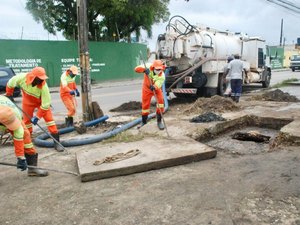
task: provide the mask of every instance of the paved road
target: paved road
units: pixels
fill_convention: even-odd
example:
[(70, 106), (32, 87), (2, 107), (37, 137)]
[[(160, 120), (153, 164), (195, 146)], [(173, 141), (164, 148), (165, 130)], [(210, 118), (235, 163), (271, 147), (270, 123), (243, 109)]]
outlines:
[[(126, 102), (131, 101), (141, 101), (141, 82), (143, 81), (137, 80), (133, 80), (133, 81), (121, 83), (122, 82), (116, 82), (111, 85), (106, 84), (102, 85), (96, 85), (92, 86), (92, 101), (96, 101), (98, 103), (105, 114), (109, 113), (109, 110), (114, 108)], [(52, 93), (52, 99), (53, 97), (52, 103), (54, 107), (54, 111), (57, 112), (65, 111), (65, 107), (63, 106), (60, 98), (58, 93)], [(81, 114), (82, 110), (81, 98), (77, 98), (78, 105), (78, 109)]]
[(278, 71), (272, 72), (272, 74), (271, 85), (272, 85), (282, 82), (284, 80), (291, 79), (293, 78), (300, 79), (300, 71), (296, 72), (293, 72), (289, 70), (284, 70), (282, 71)]
[[(286, 70), (288, 71), (280, 71), (274, 72), (272, 73), (272, 77), (270, 85), (272, 86), (285, 80), (290, 79), (298, 79), (298, 82), (300, 82), (300, 75), (300, 71), (296, 72), (292, 72), (291, 70)], [(290, 86), (288, 86), (280, 88), (282, 91), (287, 92), (291, 95), (293, 95), (300, 99), (300, 83), (298, 85)]]

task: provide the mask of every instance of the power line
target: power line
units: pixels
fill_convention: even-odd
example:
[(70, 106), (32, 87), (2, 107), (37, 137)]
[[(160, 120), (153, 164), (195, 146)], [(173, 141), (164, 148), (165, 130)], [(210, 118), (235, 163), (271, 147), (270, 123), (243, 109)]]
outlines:
[(269, 2), (277, 5), (284, 8), (297, 14), (300, 14), (300, 7), (298, 6), (294, 3), (289, 1), (283, 0), (265, 0)]
[(282, 0), (278, 0), (278, 1), (284, 3), (282, 4), (286, 4), (292, 7), (294, 7), (299, 10), (300, 10), (300, 7), (295, 4), (295, 3), (285, 0), (286, 1)]

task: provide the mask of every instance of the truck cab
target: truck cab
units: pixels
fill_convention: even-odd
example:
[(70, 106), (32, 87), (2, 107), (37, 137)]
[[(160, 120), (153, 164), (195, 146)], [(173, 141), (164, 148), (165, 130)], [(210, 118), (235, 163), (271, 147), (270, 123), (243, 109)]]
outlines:
[(290, 69), (294, 72), (296, 70), (300, 70), (300, 55), (292, 55), (290, 59)]

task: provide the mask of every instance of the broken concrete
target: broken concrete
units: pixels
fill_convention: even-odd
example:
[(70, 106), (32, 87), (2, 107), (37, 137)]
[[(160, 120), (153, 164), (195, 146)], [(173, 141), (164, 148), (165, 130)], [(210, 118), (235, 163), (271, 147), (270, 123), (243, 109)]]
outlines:
[(281, 132), (290, 134), (290, 135), (300, 138), (300, 128), (299, 130), (300, 124), (300, 120), (296, 120), (288, 124), (281, 129)]
[(281, 129), (279, 134), (276, 138), (271, 145), (271, 148), (277, 147), (281, 145), (287, 145), (300, 146), (300, 133), (299, 128), (300, 124), (300, 120), (296, 120), (288, 124)]
[[(141, 141), (132, 143), (116, 143), (112, 145), (103, 146), (101, 149), (83, 151), (76, 154), (78, 167), (79, 169), (81, 180), (83, 182), (106, 178), (141, 172), (168, 167), (194, 162), (202, 160), (214, 158), (218, 152), (213, 148), (209, 147), (193, 140), (178, 140), (159, 139), (154, 141), (150, 139), (145, 139)], [(119, 161), (110, 163), (104, 163), (97, 166), (93, 165), (96, 160), (100, 160), (118, 153), (124, 153), (133, 149), (138, 149), (141, 153), (133, 157)], [(162, 148), (161, 146), (166, 146)]]

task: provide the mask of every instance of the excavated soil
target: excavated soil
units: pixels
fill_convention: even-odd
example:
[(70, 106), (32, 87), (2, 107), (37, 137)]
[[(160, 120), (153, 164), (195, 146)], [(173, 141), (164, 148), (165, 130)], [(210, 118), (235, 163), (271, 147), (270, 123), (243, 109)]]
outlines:
[(212, 111), (215, 112), (220, 112), (218, 113), (229, 111), (236, 111), (240, 109), (240, 106), (238, 105), (229, 98), (227, 98), (219, 96), (214, 96), (210, 98), (200, 98), (197, 100), (191, 105), (186, 108), (183, 112), (185, 114), (199, 114)]
[(257, 95), (252, 97), (253, 100), (268, 101), (285, 102), (298, 102), (300, 101), (296, 96), (290, 95), (290, 94), (279, 89), (276, 89), (272, 91), (269, 91), (260, 95)]
[(122, 112), (126, 111), (139, 110), (141, 109), (141, 102), (135, 101), (129, 101), (131, 102), (124, 103), (121, 105), (115, 108), (110, 110), (110, 112)]

